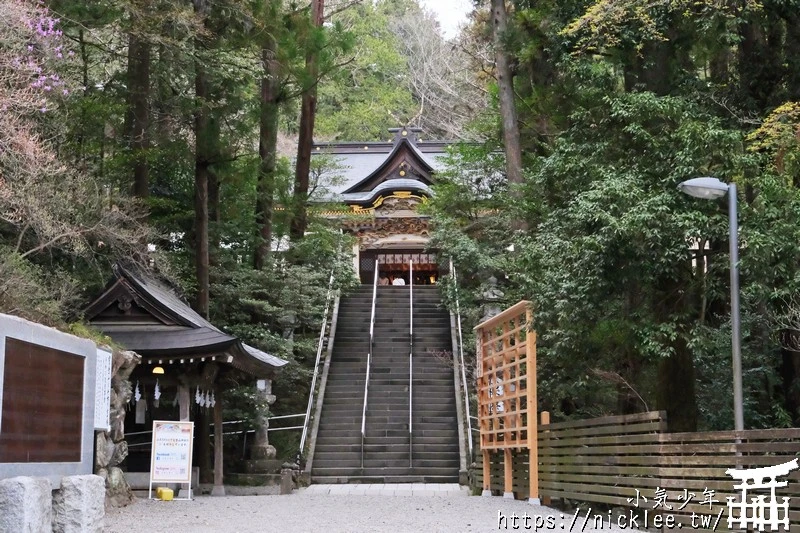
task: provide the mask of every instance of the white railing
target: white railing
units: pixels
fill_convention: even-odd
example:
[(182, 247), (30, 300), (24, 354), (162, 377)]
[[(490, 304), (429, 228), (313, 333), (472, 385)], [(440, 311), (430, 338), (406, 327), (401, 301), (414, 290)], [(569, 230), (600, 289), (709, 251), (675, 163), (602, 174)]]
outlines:
[(413, 467), (413, 291), (414, 283), (413, 260), (409, 260), (409, 289), (410, 293), (409, 310), (410, 325), (409, 336), (409, 468)]
[(378, 261), (376, 258), (374, 272), (372, 304), (369, 335), (369, 345), (367, 357), (367, 361), (365, 378), (364, 395), (362, 414), (361, 435), (361, 468), (364, 469), (364, 450), (366, 423), (366, 415), (368, 400), (368, 393), (370, 377), (372, 350), (373, 351), (375, 316), (376, 300), (378, 277)]
[(460, 305), (458, 295), (457, 275), (451, 257), (450, 262), (450, 271), (452, 275), (455, 290), (456, 312), (459, 351), (462, 379), (462, 384), (464, 392), (464, 399), (468, 433), (467, 434), (468, 447), (470, 459), (472, 457), (473, 449), (471, 416), (470, 415), (470, 406), (468, 390), (468, 385), (466, 377), (466, 366), (463, 349), (463, 341), (460, 311)]
[(303, 455), (305, 443), (307, 436), (314, 396), (316, 391), (316, 385), (318, 378), (321, 358), (328, 322), (331, 306), (334, 295), (334, 277), (335, 273), (334, 266), (331, 270), (324, 314), (318, 342), (318, 346), (314, 370), (308, 401), (299, 448), (299, 455)]

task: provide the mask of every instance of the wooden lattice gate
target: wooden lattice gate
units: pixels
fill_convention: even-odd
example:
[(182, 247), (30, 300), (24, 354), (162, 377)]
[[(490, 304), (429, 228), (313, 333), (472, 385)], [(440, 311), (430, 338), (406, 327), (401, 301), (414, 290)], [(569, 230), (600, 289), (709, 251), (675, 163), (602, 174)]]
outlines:
[(530, 455), (529, 492), (530, 499), (538, 503), (537, 403), (536, 384), (536, 333), (531, 329), (532, 315), (529, 302), (522, 301), (498, 315), (476, 326), (478, 365), (478, 414), (484, 475), (483, 489), (486, 494), (489, 490), (490, 472), (492, 455), (502, 451), (504, 459), (504, 490), (506, 495), (513, 495), (512, 451), (527, 450)]

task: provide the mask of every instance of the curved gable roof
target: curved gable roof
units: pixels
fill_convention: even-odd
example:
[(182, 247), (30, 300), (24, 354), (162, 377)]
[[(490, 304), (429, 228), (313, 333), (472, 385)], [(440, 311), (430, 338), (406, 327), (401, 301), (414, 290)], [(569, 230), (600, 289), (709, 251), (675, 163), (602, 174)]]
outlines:
[[(394, 146), (392, 150), (382, 163), (373, 171), (358, 182), (342, 192), (342, 194), (348, 194), (371, 191), (378, 185), (390, 179), (396, 178), (415, 179), (429, 186), (432, 182), (433, 168), (409, 138), (402, 137)], [(411, 173), (414, 177), (406, 178)]]
[(373, 202), (380, 196), (400, 190), (420, 193), (426, 196), (430, 196), (434, 193), (428, 185), (418, 180), (399, 178), (385, 181), (376, 186), (374, 189), (363, 192), (350, 193), (342, 195), (342, 199), (348, 203), (360, 204)]
[[(247, 345), (237, 338), (222, 331), (200, 315), (179, 298), (169, 287), (155, 279), (115, 264), (113, 278), (102, 293), (86, 310), (86, 317), (92, 324), (117, 342), (145, 357), (157, 356), (222, 352), (232, 356), (232, 364), (254, 375), (265, 375), (273, 373), (288, 363), (285, 360)], [(138, 313), (134, 316), (129, 313), (135, 302)]]

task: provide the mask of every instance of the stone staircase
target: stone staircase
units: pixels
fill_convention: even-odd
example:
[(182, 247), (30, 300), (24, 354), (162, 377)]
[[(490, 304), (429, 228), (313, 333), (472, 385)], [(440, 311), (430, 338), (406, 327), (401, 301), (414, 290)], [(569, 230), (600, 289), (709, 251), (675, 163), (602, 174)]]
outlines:
[(442, 306), (438, 287), (431, 286), (414, 287), (414, 370), (413, 393), (413, 462), (415, 473), (423, 475), (426, 482), (443, 483), (458, 483), (459, 448), (451, 334), (449, 313)]
[(409, 286), (380, 286), (377, 291), (374, 351), (372, 361), (362, 470), (361, 443), (361, 424), (371, 308), (372, 286), (364, 286), (340, 303), (337, 328), (318, 431), (311, 473), (311, 483), (347, 483), (351, 482), (398, 483), (409, 482), (458, 483), (459, 451), (455, 395), (452, 364), (449, 314), (441, 308), (438, 288), (434, 286), (414, 286), (414, 318), (413, 433), (409, 434)]

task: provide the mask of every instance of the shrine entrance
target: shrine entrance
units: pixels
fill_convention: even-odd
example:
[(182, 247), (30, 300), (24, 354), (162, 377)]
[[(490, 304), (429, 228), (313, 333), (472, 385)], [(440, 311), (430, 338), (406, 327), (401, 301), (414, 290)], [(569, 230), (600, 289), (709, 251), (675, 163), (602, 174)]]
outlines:
[[(391, 284), (398, 278), (403, 279), (403, 284), (408, 284), (413, 281), (413, 285), (431, 285), (436, 284), (441, 276), (447, 271), (437, 263), (436, 254), (423, 252), (419, 250), (367, 250), (361, 251), (359, 261), (359, 276), (362, 284), (373, 284), (375, 273), (376, 259), (379, 278), (388, 280), (387, 284)], [(413, 274), (410, 271), (413, 262)], [(409, 278), (413, 276), (413, 280)]]

